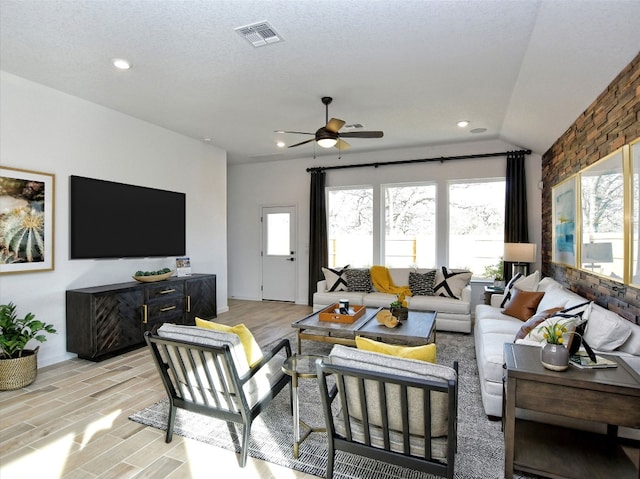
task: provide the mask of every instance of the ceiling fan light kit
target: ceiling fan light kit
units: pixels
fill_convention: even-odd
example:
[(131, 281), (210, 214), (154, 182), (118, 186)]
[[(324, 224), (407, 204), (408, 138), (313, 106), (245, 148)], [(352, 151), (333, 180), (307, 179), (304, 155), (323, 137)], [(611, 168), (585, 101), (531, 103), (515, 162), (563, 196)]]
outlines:
[(357, 138), (379, 138), (383, 137), (383, 131), (356, 131), (346, 132), (341, 134), (339, 131), (345, 125), (345, 121), (335, 118), (329, 120), (328, 111), (328, 106), (332, 101), (332, 97), (322, 97), (322, 102), (325, 106), (325, 118), (326, 124), (314, 133), (295, 131), (290, 131), (276, 130), (277, 133), (299, 134), (310, 135), (314, 136), (314, 138), (297, 143), (288, 147), (291, 148), (315, 141), (320, 147), (325, 148), (335, 147), (341, 150), (347, 149), (351, 146), (340, 137)]

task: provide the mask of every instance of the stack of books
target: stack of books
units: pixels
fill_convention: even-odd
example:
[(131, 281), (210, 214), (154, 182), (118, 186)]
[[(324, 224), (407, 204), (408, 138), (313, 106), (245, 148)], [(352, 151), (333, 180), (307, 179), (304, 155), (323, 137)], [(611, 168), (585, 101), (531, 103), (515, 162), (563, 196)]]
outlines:
[(598, 355), (591, 357), (589, 355), (586, 351), (579, 351), (575, 355), (571, 356), (569, 362), (571, 365), (581, 369), (614, 368), (618, 366), (616, 362)]

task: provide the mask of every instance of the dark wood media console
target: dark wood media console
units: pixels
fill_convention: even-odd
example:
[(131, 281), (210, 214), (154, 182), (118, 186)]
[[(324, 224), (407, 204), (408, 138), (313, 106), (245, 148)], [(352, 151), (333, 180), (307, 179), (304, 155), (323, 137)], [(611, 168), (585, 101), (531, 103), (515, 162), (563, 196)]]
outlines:
[(216, 274), (194, 274), (186, 277), (172, 277), (166, 280), (154, 283), (144, 283), (132, 282), (91, 287), (66, 291), (66, 326), (67, 350), (78, 354), (80, 358), (99, 361), (144, 344), (143, 333), (164, 322), (170, 322), (180, 324), (195, 324), (195, 316), (207, 319), (217, 317), (216, 288)]

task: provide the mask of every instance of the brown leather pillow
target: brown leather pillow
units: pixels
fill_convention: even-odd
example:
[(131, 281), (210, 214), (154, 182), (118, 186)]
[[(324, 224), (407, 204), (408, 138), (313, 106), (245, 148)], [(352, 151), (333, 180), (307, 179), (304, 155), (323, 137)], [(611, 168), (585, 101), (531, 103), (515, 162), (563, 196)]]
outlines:
[(519, 339), (523, 339), (534, 329), (544, 321), (550, 317), (555, 313), (562, 310), (561, 306), (547, 310), (546, 310), (536, 314), (531, 317), (522, 325), (520, 329), (516, 334), (514, 342)]
[(538, 305), (544, 295), (544, 292), (536, 292), (524, 291), (514, 288), (512, 292), (512, 298), (506, 306), (502, 313), (516, 318), (522, 321), (526, 321), (535, 314)]

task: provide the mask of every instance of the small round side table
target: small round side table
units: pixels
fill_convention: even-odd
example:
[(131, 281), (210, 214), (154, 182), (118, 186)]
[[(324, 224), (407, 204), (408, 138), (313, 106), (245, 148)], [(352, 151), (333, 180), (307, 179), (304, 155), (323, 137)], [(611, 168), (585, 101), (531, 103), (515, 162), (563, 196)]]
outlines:
[[(299, 445), (308, 437), (311, 432), (326, 432), (326, 428), (313, 428), (300, 419), (298, 396), (298, 378), (309, 379), (317, 379), (316, 364), (316, 360), (325, 358), (323, 356), (313, 355), (293, 355), (284, 361), (282, 367), (283, 372), (292, 377), (292, 399), (293, 421), (294, 443), (293, 442), (294, 456), (297, 460), (299, 456)], [(300, 425), (306, 430), (301, 437), (300, 430)]]

